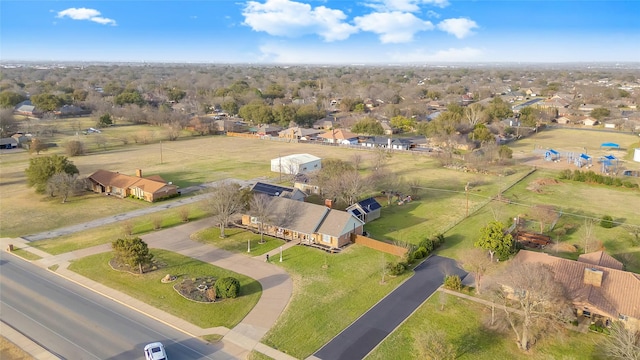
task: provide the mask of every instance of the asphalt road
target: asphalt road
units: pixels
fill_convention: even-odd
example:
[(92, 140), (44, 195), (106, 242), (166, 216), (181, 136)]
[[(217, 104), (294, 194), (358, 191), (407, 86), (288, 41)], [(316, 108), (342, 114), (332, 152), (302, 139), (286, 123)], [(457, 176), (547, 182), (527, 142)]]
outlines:
[(415, 268), (415, 274), (395, 290), (368, 311), (314, 354), (316, 358), (331, 360), (353, 360), (362, 359), (382, 341), (399, 325), (419, 307), (442, 283), (445, 275), (458, 275), (462, 278), (467, 273), (463, 270), (458, 268), (454, 260), (437, 256), (433, 256)]
[(54, 354), (64, 359), (143, 359), (143, 346), (150, 342), (159, 341), (164, 342), (169, 359), (224, 359), (233, 358), (217, 345), (210, 345), (146, 316), (121, 304), (106, 298), (25, 261), (0, 251), (0, 317), (2, 321), (29, 337)]

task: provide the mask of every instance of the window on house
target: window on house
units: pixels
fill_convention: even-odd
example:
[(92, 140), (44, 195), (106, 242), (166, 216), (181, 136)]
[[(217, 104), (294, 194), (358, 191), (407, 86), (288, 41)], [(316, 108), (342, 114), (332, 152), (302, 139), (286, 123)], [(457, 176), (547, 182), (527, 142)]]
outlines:
[(627, 316), (623, 314), (619, 314), (619, 319), (624, 321), (628, 321), (628, 316)]
[(253, 217), (253, 215), (250, 219), (250, 222), (253, 224), (257, 224), (258, 222), (258, 221), (257, 217)]
[(331, 243), (331, 236), (329, 235), (323, 234), (322, 237), (322, 241), (326, 243)]

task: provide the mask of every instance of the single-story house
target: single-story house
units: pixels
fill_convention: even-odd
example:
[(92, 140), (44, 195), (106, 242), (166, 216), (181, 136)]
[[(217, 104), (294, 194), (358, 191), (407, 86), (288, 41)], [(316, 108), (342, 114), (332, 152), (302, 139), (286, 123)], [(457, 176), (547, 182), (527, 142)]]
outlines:
[(264, 194), (273, 197), (281, 197), (288, 198), (294, 200), (300, 201), (304, 201), (306, 194), (298, 188), (289, 187), (278, 185), (262, 182), (258, 182), (252, 186), (251, 190), (255, 194)]
[(352, 214), (361, 220), (366, 223), (370, 222), (380, 217), (381, 210), (382, 206), (373, 198), (368, 198), (351, 205), (344, 210)]
[(282, 138), (303, 140), (307, 140), (315, 137), (319, 134), (323, 133), (323, 130), (306, 128), (298, 127), (293, 127), (291, 128), (285, 129), (279, 132), (278, 136)]
[(18, 140), (13, 137), (9, 137), (7, 138), (1, 138), (0, 141), (0, 149), (10, 149), (17, 148), (19, 143)]
[(295, 174), (312, 172), (321, 169), (321, 158), (308, 154), (294, 154), (280, 157), (271, 160), (271, 171), (286, 174), (290, 174), (295, 175)]
[(403, 150), (409, 150), (413, 144), (410, 140), (403, 138), (395, 138), (379, 137), (375, 136), (368, 139), (361, 143), (363, 147), (377, 147), (390, 149)]
[(591, 117), (586, 117), (581, 120), (582, 122), (585, 126), (593, 126), (598, 124), (599, 123), (598, 120), (595, 119)]
[[(352, 234), (362, 235), (364, 222), (348, 212), (332, 209), (326, 206), (303, 202), (280, 197), (274, 197), (271, 218), (264, 222), (263, 233), (291, 241), (298, 241), (302, 244), (320, 246), (329, 249), (338, 249), (350, 243)], [(242, 215), (242, 225), (258, 229), (259, 225), (258, 219), (249, 215)]]
[(588, 317), (592, 319), (600, 318), (611, 320), (620, 320), (628, 327), (635, 327), (640, 326), (640, 275), (631, 272), (623, 271), (623, 264), (603, 251), (594, 252), (580, 255), (577, 261), (552, 256), (548, 254), (525, 250), (521, 250), (513, 260), (518, 262), (547, 264), (554, 271), (554, 279), (563, 286), (569, 299), (575, 308), (577, 315)]
[(342, 129), (333, 129), (319, 135), (318, 134), (318, 138), (324, 139), (325, 142), (339, 144), (357, 144), (358, 140), (358, 135), (349, 131)]
[(151, 202), (155, 201), (178, 194), (178, 188), (177, 186), (167, 182), (161, 177), (157, 175), (146, 177), (142, 177), (142, 171), (138, 169), (135, 176), (131, 176), (105, 170), (99, 170), (90, 175), (88, 178), (91, 190), (97, 193), (102, 193), (117, 196), (123, 198), (129, 196), (133, 196)]
[(282, 129), (282, 127), (269, 124), (266, 124), (262, 125), (258, 126), (260, 127), (254, 129), (250, 129), (250, 131), (255, 133), (256, 135), (261, 136), (278, 136), (278, 134)]

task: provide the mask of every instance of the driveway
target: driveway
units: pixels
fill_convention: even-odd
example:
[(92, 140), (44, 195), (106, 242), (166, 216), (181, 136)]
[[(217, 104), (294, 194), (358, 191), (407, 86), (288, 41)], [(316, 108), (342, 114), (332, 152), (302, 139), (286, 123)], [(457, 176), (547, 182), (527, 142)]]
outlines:
[(351, 360), (362, 359), (392, 332), (437, 290), (442, 283), (445, 275), (458, 275), (462, 278), (466, 275), (465, 271), (459, 268), (453, 259), (436, 256), (432, 256), (415, 268), (415, 274), (374, 306), (337, 336), (315, 353), (312, 358), (338, 360)]

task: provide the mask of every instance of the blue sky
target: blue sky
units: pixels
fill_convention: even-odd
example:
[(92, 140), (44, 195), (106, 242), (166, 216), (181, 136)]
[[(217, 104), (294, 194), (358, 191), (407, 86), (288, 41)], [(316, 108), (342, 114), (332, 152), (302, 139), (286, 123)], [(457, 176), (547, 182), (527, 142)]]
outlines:
[(500, 1), (412, 0), (365, 0), (361, 1), (279, 0), (240, 1), (236, 0), (162, 1), (58, 1), (2, 0), (0, 4), (0, 60), (180, 62), (278, 64), (415, 64), (453, 62), (485, 63), (492, 62), (627, 62), (640, 60), (640, 1), (566, 1), (504, 0)]

